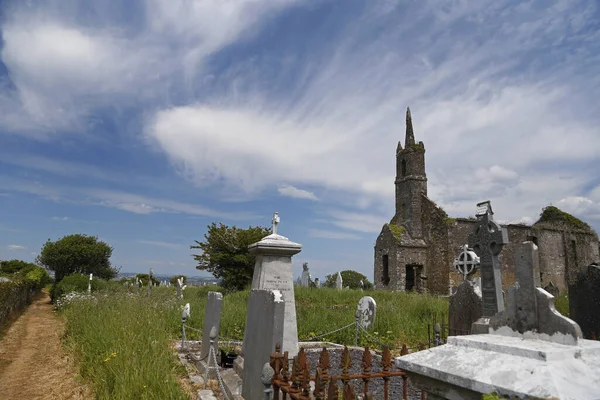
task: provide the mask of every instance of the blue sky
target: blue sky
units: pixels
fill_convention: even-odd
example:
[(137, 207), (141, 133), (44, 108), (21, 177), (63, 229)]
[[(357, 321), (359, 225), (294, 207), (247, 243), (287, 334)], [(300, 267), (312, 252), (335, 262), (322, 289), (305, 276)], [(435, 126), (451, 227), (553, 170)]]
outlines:
[(600, 231), (600, 111), (600, 10), (595, 1), (435, 1), (217, 0), (13, 1), (1, 2), (0, 105), (0, 259), (34, 260), (44, 242), (72, 233), (94, 234), (114, 247), (112, 262), (126, 272), (153, 270), (157, 273), (198, 275), (188, 246), (201, 239), (212, 220), (238, 226), (269, 225), (274, 210), (281, 215), (280, 233), (305, 246), (293, 260), (296, 277), (305, 260), (316, 278), (344, 269), (356, 269), (372, 279), (373, 245), (382, 225), (394, 215), (395, 143), (404, 137), (404, 112), (410, 105), (417, 139), (425, 142), (429, 196), (453, 216), (473, 216), (476, 202), (491, 199), (497, 220), (535, 222), (543, 206), (553, 204), (581, 218)]

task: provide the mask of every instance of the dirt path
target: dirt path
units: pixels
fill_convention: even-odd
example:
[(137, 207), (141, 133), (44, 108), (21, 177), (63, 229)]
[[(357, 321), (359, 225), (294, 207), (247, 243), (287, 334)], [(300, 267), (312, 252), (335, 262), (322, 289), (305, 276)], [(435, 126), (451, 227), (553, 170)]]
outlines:
[(54, 400), (67, 399), (79, 399), (83, 400), (92, 399), (91, 391), (77, 380), (78, 375), (72, 360), (65, 354), (60, 339), (64, 329), (64, 323), (54, 314), (48, 293), (44, 292), (36, 297), (28, 308), (13, 324), (0, 342), (0, 399), (25, 400), (50, 399)]

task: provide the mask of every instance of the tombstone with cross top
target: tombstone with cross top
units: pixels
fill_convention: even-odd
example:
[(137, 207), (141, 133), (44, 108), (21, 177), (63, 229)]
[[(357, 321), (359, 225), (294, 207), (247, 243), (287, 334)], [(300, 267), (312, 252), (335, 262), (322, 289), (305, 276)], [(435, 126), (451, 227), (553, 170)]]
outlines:
[(504, 304), (502, 290), (501, 271), (498, 256), (504, 245), (508, 243), (508, 233), (506, 228), (501, 227), (498, 223), (493, 220), (493, 214), (490, 201), (486, 201), (477, 204), (477, 211), (476, 215), (478, 222), (475, 232), (471, 233), (468, 238), (469, 247), (473, 248), (475, 252), (480, 258), (480, 268), (482, 284), (482, 291), (483, 317), (491, 317), (500, 311), (504, 310)]
[(468, 245), (464, 245), (462, 248), (463, 250), (459, 256), (454, 260), (453, 266), (457, 272), (463, 275), (463, 281), (472, 281), (472, 276), (479, 267), (480, 262), (480, 258), (473, 250), (468, 247)]

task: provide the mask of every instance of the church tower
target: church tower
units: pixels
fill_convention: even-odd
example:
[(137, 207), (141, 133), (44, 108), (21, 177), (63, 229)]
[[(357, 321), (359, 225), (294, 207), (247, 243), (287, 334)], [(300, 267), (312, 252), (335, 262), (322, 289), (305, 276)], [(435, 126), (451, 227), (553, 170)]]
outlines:
[(406, 129), (405, 142), (404, 149), (399, 141), (396, 153), (397, 169), (395, 184), (396, 190), (396, 212), (394, 220), (397, 225), (404, 227), (413, 238), (423, 238), (422, 213), (422, 194), (427, 195), (427, 181), (425, 169), (425, 148), (422, 141), (415, 143), (415, 140), (410, 110), (408, 107), (406, 115)]

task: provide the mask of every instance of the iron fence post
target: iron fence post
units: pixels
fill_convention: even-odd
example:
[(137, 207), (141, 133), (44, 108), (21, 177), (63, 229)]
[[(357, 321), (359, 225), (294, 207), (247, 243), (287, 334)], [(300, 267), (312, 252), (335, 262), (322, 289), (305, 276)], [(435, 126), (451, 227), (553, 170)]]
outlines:
[(360, 314), (358, 310), (357, 310), (355, 314), (355, 346), (358, 346), (359, 324), (359, 322)]

